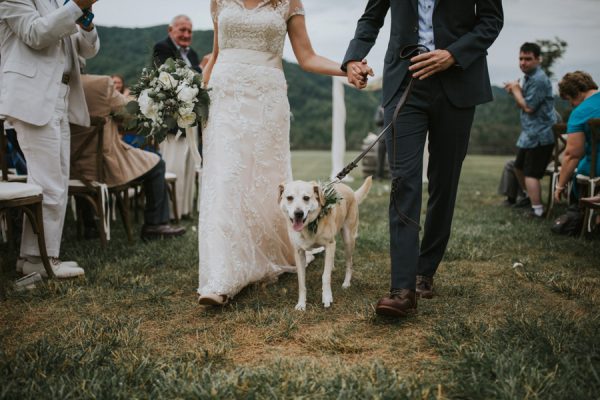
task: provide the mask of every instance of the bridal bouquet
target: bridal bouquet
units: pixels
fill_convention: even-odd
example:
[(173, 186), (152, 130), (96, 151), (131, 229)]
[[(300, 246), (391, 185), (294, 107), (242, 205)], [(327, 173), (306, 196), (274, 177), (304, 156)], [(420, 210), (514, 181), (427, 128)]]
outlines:
[(185, 129), (202, 123), (208, 116), (209, 99), (208, 91), (202, 88), (202, 77), (186, 65), (183, 60), (174, 60), (169, 57), (164, 64), (157, 68), (144, 68), (138, 83), (132, 88), (131, 93), (138, 99), (127, 103), (126, 110), (129, 117), (126, 129), (145, 136), (152, 136), (160, 143), (168, 134), (176, 130), (185, 131)]

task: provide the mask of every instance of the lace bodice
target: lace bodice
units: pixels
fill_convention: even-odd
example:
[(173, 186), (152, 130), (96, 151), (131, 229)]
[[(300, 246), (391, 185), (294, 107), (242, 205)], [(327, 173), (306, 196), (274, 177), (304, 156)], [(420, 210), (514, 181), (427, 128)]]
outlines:
[(275, 8), (269, 0), (260, 0), (258, 6), (252, 9), (246, 8), (244, 0), (211, 0), (211, 13), (214, 21), (218, 26), (218, 40), (220, 49), (246, 49), (260, 51), (282, 56), (287, 28), (287, 20), (296, 15), (305, 15), (301, 0), (281, 0)]

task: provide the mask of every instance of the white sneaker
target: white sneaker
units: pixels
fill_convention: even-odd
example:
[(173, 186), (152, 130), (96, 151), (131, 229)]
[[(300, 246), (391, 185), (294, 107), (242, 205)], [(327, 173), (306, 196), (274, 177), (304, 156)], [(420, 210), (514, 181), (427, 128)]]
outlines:
[[(28, 262), (32, 264), (39, 264), (43, 265), (42, 262), (41, 257), (37, 256), (26, 256), (22, 258), (20, 256), (17, 262), (17, 272), (20, 272), (24, 274), (23, 269), (24, 262)], [(79, 268), (78, 262), (74, 261), (62, 261), (57, 258), (53, 257), (49, 257), (49, 260), (55, 259), (67, 266), (75, 268)]]
[[(55, 276), (60, 279), (72, 278), (85, 275), (85, 271), (78, 266), (76, 262), (61, 262), (58, 258), (50, 257), (49, 260)], [(43, 277), (47, 279), (48, 275), (40, 259), (39, 263), (32, 262), (27, 259), (23, 262), (22, 272), (27, 275), (36, 272), (37, 272)]]

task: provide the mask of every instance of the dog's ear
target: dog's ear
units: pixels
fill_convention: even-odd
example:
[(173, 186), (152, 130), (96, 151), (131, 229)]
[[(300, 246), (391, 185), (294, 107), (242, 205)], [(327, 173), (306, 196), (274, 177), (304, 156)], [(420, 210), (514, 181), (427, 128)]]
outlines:
[(323, 191), (320, 185), (315, 183), (313, 183), (313, 190), (320, 206), (323, 207), (325, 206), (325, 196)]
[(285, 184), (283, 183), (282, 182), (279, 186), (278, 205), (281, 202), (283, 193), (285, 189)]

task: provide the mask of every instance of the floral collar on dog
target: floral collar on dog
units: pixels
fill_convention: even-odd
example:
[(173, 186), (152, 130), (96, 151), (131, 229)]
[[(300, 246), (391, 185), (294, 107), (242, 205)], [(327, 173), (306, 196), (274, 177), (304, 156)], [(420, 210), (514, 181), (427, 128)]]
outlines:
[(328, 215), (331, 209), (338, 203), (343, 199), (335, 189), (333, 184), (324, 185), (320, 183), (324, 196), (324, 204), (321, 209), (317, 218), (308, 224), (308, 231), (315, 235), (318, 229), (318, 224), (321, 219)]

